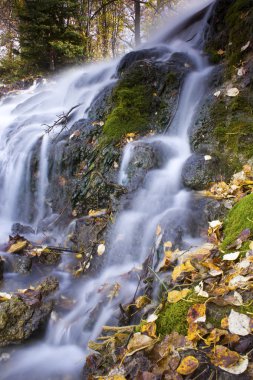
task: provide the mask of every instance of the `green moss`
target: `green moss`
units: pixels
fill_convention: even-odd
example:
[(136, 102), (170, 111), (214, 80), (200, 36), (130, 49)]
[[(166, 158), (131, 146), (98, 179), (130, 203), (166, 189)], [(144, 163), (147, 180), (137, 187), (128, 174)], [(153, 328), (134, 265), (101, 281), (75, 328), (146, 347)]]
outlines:
[(241, 51), (242, 46), (244, 46), (248, 41), (252, 40), (253, 32), (253, 0), (236, 0), (228, 9), (225, 19), (225, 23), (229, 31), (229, 44), (226, 52), (230, 67), (239, 63), (245, 53)]
[(224, 235), (225, 237), (221, 247), (224, 250), (227, 246), (235, 241), (238, 237), (242, 231), (248, 228), (253, 232), (253, 194), (250, 194), (238, 202), (229, 212), (224, 224)]
[(125, 87), (121, 85), (116, 89), (115, 94), (116, 105), (107, 118), (103, 129), (104, 133), (109, 140), (118, 140), (127, 133), (134, 132), (140, 132), (146, 129), (148, 125), (151, 105), (152, 101), (152, 96), (147, 93), (147, 89), (145, 85), (138, 85), (131, 87)]
[(225, 153), (227, 156), (227, 160), (232, 162), (234, 169), (240, 168), (240, 157), (244, 162), (253, 156), (253, 119), (252, 115), (253, 99), (252, 95), (247, 89), (245, 91), (235, 98), (217, 99), (210, 110), (211, 122), (213, 125), (214, 136), (218, 144), (218, 150)]
[(157, 326), (157, 331), (158, 335), (164, 336), (174, 331), (178, 332), (179, 334), (186, 335), (188, 327), (187, 318), (188, 311), (192, 305), (206, 301), (206, 298), (200, 297), (193, 293), (191, 293), (184, 299), (183, 299), (178, 302), (173, 304), (167, 303), (162, 311), (159, 315), (159, 317), (156, 322)]

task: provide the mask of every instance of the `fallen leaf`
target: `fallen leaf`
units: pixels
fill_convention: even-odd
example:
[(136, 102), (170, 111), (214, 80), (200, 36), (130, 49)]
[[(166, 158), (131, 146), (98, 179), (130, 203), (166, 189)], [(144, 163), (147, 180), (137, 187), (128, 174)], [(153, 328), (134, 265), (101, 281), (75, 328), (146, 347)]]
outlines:
[(99, 244), (97, 250), (97, 252), (98, 256), (102, 256), (104, 254), (105, 250), (105, 245), (103, 244)]
[(227, 254), (224, 255), (223, 258), (224, 261), (231, 261), (235, 260), (239, 257), (240, 253), (241, 252), (237, 251), (235, 252), (234, 252)]
[(90, 217), (98, 217), (106, 214), (107, 213), (107, 209), (91, 210), (93, 209), (89, 210), (88, 215)]
[(156, 333), (156, 331), (157, 327), (155, 322), (149, 322), (151, 323), (146, 323), (141, 326), (141, 333), (146, 333), (149, 337), (156, 338), (157, 338)]
[(241, 52), (245, 51), (246, 50), (247, 50), (250, 45), (250, 41), (249, 40), (246, 44), (241, 47)]
[(8, 293), (4, 292), (0, 292), (0, 302), (4, 302), (10, 300), (12, 297), (12, 295)]
[(236, 88), (231, 88), (227, 90), (226, 95), (230, 97), (235, 97), (239, 95), (239, 90)]
[(190, 260), (186, 260), (185, 262), (177, 266), (173, 269), (172, 276), (172, 280), (175, 281), (183, 274), (186, 272), (192, 272), (197, 270), (192, 266)]
[(192, 356), (188, 356), (184, 358), (183, 358), (179, 366), (176, 371), (180, 374), (183, 375), (187, 375), (191, 374), (199, 367), (199, 363), (198, 359)]
[(221, 337), (228, 334), (229, 333), (225, 330), (223, 330), (216, 328), (214, 328), (209, 335), (205, 340), (205, 343), (208, 345), (215, 344), (219, 341)]
[(249, 361), (247, 356), (240, 356), (240, 358), (239, 362), (235, 365), (227, 367), (219, 366), (221, 369), (229, 373), (237, 375), (241, 374), (246, 371), (246, 370), (248, 367)]
[(151, 323), (149, 322), (153, 322), (157, 320), (158, 319), (158, 315), (154, 314), (150, 314), (152, 315), (148, 316), (147, 321), (147, 322)]
[(132, 356), (134, 353), (149, 347), (153, 346), (155, 342), (155, 340), (150, 337), (146, 335), (144, 335), (139, 332), (137, 334), (136, 332), (130, 340), (127, 346), (127, 352), (126, 356)]
[(206, 297), (209, 297), (209, 294), (205, 291), (203, 290), (204, 286), (203, 281), (201, 281), (198, 285), (194, 287), (194, 289), (198, 296), (204, 297), (208, 298)]
[(247, 315), (243, 314), (237, 312), (232, 309), (228, 318), (228, 326), (229, 330), (232, 334), (236, 334), (241, 336), (245, 336), (251, 333), (250, 323), (250, 319)]
[(211, 360), (212, 363), (216, 366), (227, 368), (232, 366), (238, 363), (240, 358), (240, 356), (237, 352), (229, 350), (229, 349), (224, 346), (220, 345), (216, 345), (213, 349), (211, 354), (209, 356)]
[(135, 301), (135, 305), (137, 309), (141, 309), (145, 306), (150, 303), (150, 299), (145, 295), (143, 296), (139, 296)]
[(171, 303), (176, 303), (187, 296), (189, 294), (190, 290), (191, 289), (184, 289), (180, 291), (176, 290), (174, 290), (169, 292), (167, 297), (167, 301)]
[(201, 265), (209, 269), (209, 274), (214, 277), (221, 275), (223, 272), (222, 270), (211, 261), (204, 261), (206, 262), (202, 262)]
[(17, 241), (16, 243), (12, 244), (8, 250), (9, 253), (16, 253), (21, 251), (25, 248), (27, 247), (28, 243), (28, 241), (27, 240), (23, 240), (21, 241)]
[(206, 320), (206, 305), (204, 304), (195, 304), (188, 310), (187, 319), (187, 321), (189, 324), (201, 322), (205, 322)]

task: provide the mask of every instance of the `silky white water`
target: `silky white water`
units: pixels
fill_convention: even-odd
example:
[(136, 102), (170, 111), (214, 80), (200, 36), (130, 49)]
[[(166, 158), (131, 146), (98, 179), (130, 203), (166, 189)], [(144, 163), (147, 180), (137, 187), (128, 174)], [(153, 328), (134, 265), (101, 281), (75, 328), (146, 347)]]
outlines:
[[(71, 283), (71, 277), (62, 270), (61, 264), (52, 274), (60, 278), (60, 292), (64, 292), (75, 299), (75, 306), (66, 316), (60, 319), (53, 313), (43, 341), (34, 341), (20, 347), (15, 347), (8, 362), (0, 365), (1, 380), (25, 379), (36, 380), (66, 378), (74, 379), (79, 378), (86, 356), (89, 352), (87, 345), (88, 340), (97, 338), (101, 331), (101, 327), (109, 322), (117, 322), (118, 304), (132, 301), (139, 278), (132, 268), (139, 267), (150, 253), (156, 242), (156, 229), (159, 224), (162, 230), (174, 231), (178, 227), (182, 228), (183, 238), (190, 245), (191, 239), (188, 227), (188, 205), (191, 194), (182, 187), (181, 172), (184, 163), (190, 154), (188, 132), (196, 117), (198, 109), (205, 94), (207, 83), (211, 69), (205, 56), (202, 51), (203, 35), (211, 8), (212, 0), (195, 0), (174, 19), (169, 27), (145, 47), (161, 47), (164, 51), (161, 61), (169, 60), (174, 51), (187, 55), (193, 63), (183, 83), (176, 113), (166, 134), (144, 138), (143, 142), (150, 144), (161, 142), (168, 152), (167, 162), (162, 168), (150, 171), (147, 175), (143, 185), (136, 193), (127, 209), (118, 215), (107, 246), (107, 266), (97, 278)], [(36, 228), (40, 220), (50, 212), (46, 202), (46, 192), (48, 184), (48, 149), (53, 139), (45, 133), (41, 124), (50, 124), (56, 119), (55, 115), (66, 112), (76, 104), (81, 104), (72, 122), (83, 117), (95, 96), (107, 85), (114, 81), (117, 62), (112, 62), (71, 70), (50, 83), (36, 85), (18, 95), (3, 99), (0, 106), (2, 118), (0, 130), (0, 205), (1, 235), (5, 240), (12, 223), (17, 221), (29, 223)], [(35, 144), (40, 144), (40, 155), (35, 197), (31, 191), (30, 167)], [(119, 184), (128, 184), (127, 169), (136, 141), (126, 145), (119, 173)], [(120, 287), (118, 296), (112, 301), (108, 299), (108, 293), (116, 282)], [(203, 15), (191, 25), (190, 19), (204, 9)]]

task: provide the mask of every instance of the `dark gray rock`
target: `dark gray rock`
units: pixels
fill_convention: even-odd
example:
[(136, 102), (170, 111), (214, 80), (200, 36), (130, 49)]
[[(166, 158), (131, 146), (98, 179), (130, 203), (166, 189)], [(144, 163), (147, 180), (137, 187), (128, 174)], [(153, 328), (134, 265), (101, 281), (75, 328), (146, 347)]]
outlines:
[(130, 160), (126, 172), (127, 179), (124, 185), (131, 191), (136, 190), (143, 182), (146, 175), (149, 170), (153, 169), (158, 168), (161, 160), (159, 156), (159, 150), (154, 148), (152, 145), (144, 142), (137, 142), (133, 147), (131, 159)]
[(201, 190), (206, 189), (208, 185), (209, 185), (213, 182), (219, 181), (225, 177), (226, 177), (226, 172), (218, 158), (213, 156), (210, 160), (205, 160), (205, 156), (200, 154), (192, 154), (188, 159), (184, 165), (182, 172), (182, 179), (184, 186), (188, 187), (194, 190)]
[(32, 267), (32, 258), (27, 256), (22, 256), (17, 255), (13, 256), (14, 261), (13, 263), (14, 271), (21, 274), (25, 274), (29, 273)]
[(12, 234), (17, 235), (17, 234), (22, 235), (30, 234), (34, 234), (35, 232), (32, 227), (24, 225), (23, 225), (20, 223), (14, 223), (11, 230)]

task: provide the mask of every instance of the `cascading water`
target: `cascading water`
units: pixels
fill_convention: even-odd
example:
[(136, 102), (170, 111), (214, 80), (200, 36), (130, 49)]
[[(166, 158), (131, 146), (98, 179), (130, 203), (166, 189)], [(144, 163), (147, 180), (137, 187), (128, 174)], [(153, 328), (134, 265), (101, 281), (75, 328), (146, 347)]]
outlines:
[[(164, 53), (158, 60), (167, 61), (174, 52), (183, 53), (189, 57), (192, 63), (190, 72), (185, 79), (176, 113), (167, 134), (143, 139), (144, 144), (162, 143), (167, 151), (167, 162), (162, 168), (149, 172), (141, 189), (137, 191), (129, 207), (119, 214), (110, 237), (107, 266), (99, 277), (72, 284), (69, 275), (63, 272), (60, 266), (52, 273), (60, 278), (61, 287), (60, 291), (75, 297), (76, 303), (72, 310), (62, 319), (51, 318), (43, 342), (33, 341), (11, 351), (11, 359), (5, 364), (0, 363), (1, 379), (5, 380), (22, 379), (38, 380), (45, 379), (79, 378), (87, 350), (87, 340), (94, 339), (100, 333), (102, 325), (112, 321), (120, 303), (125, 303), (133, 298), (138, 280), (131, 274), (133, 267), (141, 264), (149, 254), (155, 241), (155, 232), (158, 224), (163, 228), (175, 229), (177, 225), (183, 226), (185, 244), (191, 245), (191, 239), (187, 225), (189, 213), (187, 207), (191, 194), (181, 187), (181, 172), (183, 164), (190, 154), (188, 131), (194, 121), (196, 113), (204, 95), (208, 77), (211, 71), (206, 58), (201, 51), (204, 32), (213, 0), (196, 1), (182, 13), (165, 32), (146, 47), (160, 47)], [(4, 116), (1, 127), (0, 166), (1, 186), (0, 190), (1, 208), (1, 223), (8, 231), (15, 220), (30, 222), (34, 227), (48, 213), (45, 201), (47, 182), (47, 153), (50, 139), (43, 131), (42, 124), (50, 124), (60, 112), (66, 111), (75, 105), (81, 103), (73, 121), (78, 120), (89, 106), (97, 93), (112, 81), (117, 62), (73, 70), (59, 79), (44, 86), (39, 85), (16, 96), (9, 96), (1, 102), (1, 112)], [(38, 165), (38, 178), (36, 184), (35, 208), (38, 212), (29, 209), (32, 195), (30, 169), (32, 155), (35, 144), (40, 144), (40, 157)], [(136, 141), (127, 146), (122, 160), (119, 177), (120, 184), (127, 184), (128, 178), (127, 169)], [(115, 282), (121, 285), (118, 297), (111, 301), (106, 300), (107, 289)], [(193, 16), (202, 12), (204, 16), (190, 25)], [(83, 86), (76, 86), (81, 79)]]

